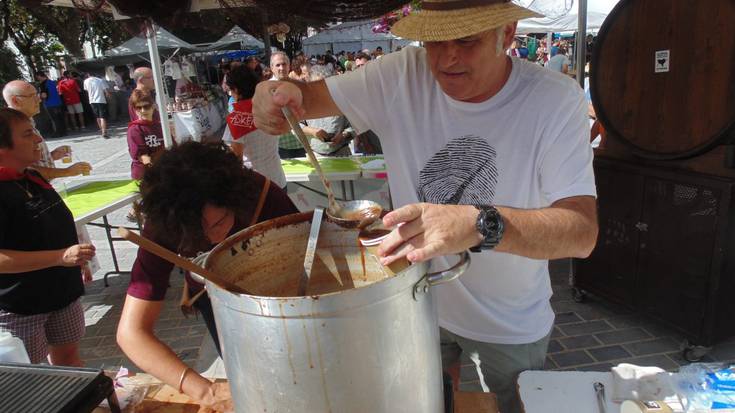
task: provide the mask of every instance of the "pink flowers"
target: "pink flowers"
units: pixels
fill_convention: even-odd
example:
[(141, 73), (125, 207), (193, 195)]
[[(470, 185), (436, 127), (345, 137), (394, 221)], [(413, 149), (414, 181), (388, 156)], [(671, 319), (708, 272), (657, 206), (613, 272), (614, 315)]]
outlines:
[(406, 16), (410, 14), (412, 10), (416, 10), (416, 6), (410, 4), (402, 7), (401, 9), (393, 11), (384, 15), (378, 20), (376, 24), (372, 26), (372, 31), (375, 33), (388, 33), (393, 24), (401, 18)]

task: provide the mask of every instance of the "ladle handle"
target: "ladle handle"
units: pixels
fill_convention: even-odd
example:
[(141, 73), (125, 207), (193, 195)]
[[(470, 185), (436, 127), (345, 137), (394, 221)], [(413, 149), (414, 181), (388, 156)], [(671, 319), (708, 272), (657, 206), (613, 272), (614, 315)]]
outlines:
[(206, 268), (199, 266), (156, 243), (133, 232), (120, 226), (117, 231), (119, 236), (126, 240), (131, 242), (148, 251), (188, 271), (197, 273), (207, 280), (211, 281), (232, 292), (237, 293), (248, 293), (235, 284), (219, 276)]
[(298, 120), (294, 117), (292, 112), (288, 107), (284, 106), (282, 109), (284, 116), (304, 148), (308, 158), (315, 169), (325, 187), (328, 196), (329, 208), (328, 208), (333, 215), (337, 215), (340, 207), (337, 203), (329, 181), (326, 178), (317, 159), (312, 150), (309, 140), (300, 125)]

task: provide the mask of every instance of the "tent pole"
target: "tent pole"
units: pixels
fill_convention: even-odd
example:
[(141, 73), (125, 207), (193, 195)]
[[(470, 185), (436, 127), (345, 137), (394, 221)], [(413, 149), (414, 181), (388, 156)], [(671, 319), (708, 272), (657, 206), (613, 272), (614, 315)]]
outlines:
[(575, 55), (576, 61), (575, 65), (576, 67), (577, 81), (584, 90), (585, 80), (586, 47), (587, 17), (587, 0), (579, 0), (578, 5), (578, 27), (576, 43), (576, 53)]
[(156, 93), (156, 102), (158, 107), (165, 146), (167, 148), (171, 148), (173, 144), (171, 133), (168, 122), (168, 113), (166, 107), (164, 87), (162, 76), (161, 65), (157, 44), (156, 35), (156, 26), (152, 19), (148, 19), (148, 23), (146, 26), (146, 36), (150, 55)]
[(270, 35), (268, 32), (268, 16), (267, 12), (264, 7), (261, 12), (262, 26), (262, 31), (265, 56), (264, 54), (265, 64), (270, 65), (271, 48)]
[(553, 38), (553, 32), (548, 32), (547, 35), (547, 55), (548, 55), (547, 59), (547, 63), (551, 60), (552, 56)]

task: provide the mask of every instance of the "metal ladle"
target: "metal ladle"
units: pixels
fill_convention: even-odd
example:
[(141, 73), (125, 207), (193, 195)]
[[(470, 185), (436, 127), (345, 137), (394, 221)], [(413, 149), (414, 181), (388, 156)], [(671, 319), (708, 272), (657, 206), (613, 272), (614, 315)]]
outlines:
[(314, 154), (307, 137), (303, 131), (298, 121), (288, 107), (284, 106), (282, 110), (285, 118), (303, 146), (309, 160), (319, 176), (325, 188), (328, 199), (328, 207), (326, 211), (327, 215), (337, 223), (342, 226), (363, 228), (380, 218), (382, 211), (382, 207), (377, 203), (370, 201), (350, 201), (342, 204), (338, 203), (331, 187), (331, 184), (324, 174), (320, 164)]

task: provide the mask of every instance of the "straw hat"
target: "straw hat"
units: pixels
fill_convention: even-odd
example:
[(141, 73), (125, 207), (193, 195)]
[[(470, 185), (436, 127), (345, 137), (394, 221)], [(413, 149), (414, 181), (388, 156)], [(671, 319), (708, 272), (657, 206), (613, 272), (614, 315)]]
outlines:
[(395, 35), (407, 39), (423, 41), (442, 41), (458, 39), (486, 31), (519, 20), (532, 17), (544, 17), (542, 15), (517, 5), (508, 0), (423, 0), (420, 9), (397, 21), (390, 31)]

